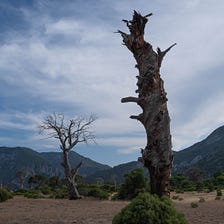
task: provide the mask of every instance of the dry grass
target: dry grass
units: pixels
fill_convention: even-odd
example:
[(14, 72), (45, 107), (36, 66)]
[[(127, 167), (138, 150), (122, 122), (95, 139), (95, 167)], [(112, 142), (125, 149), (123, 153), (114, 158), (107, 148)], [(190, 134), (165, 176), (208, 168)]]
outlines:
[[(0, 204), (0, 224), (37, 224), (41, 223), (52, 224), (70, 224), (74, 223), (81, 224), (111, 224), (113, 217), (124, 207), (128, 204), (128, 202), (102, 201), (91, 199), (84, 199), (75, 201), (71, 201), (62, 199), (28, 199), (21, 196), (17, 196), (12, 199)], [(177, 209), (185, 214), (190, 224), (196, 224), (200, 223), (207, 224), (224, 224), (224, 200), (215, 200), (216, 193), (203, 194), (195, 193), (185, 193), (183, 194), (177, 194), (184, 200), (175, 200), (174, 202)], [(191, 202), (198, 202), (201, 197), (205, 198), (205, 203), (197, 203), (200, 205), (196, 208), (191, 208)]]

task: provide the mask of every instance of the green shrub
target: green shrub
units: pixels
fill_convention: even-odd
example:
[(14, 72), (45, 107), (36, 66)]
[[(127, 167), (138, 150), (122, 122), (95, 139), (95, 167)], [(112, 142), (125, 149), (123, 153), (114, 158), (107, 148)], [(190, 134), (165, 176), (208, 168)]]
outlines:
[(80, 185), (82, 186), (78, 186), (78, 191), (80, 195), (84, 196), (88, 196), (88, 193), (90, 189), (89, 188), (87, 185)]
[(101, 189), (110, 193), (114, 192), (115, 190), (115, 186), (110, 184), (102, 184), (104, 185), (100, 185), (100, 187)]
[(119, 200), (118, 195), (118, 193), (116, 193), (112, 195), (111, 200), (115, 201), (118, 200)]
[(28, 190), (25, 194), (24, 192), (24, 197), (36, 199), (38, 198), (42, 198), (43, 196), (39, 190), (37, 190), (31, 189), (33, 190)]
[(214, 187), (213, 183), (212, 183), (208, 184), (207, 188), (208, 186), (208, 190), (209, 192), (207, 193), (214, 191), (215, 187)]
[(54, 189), (55, 190), (51, 193), (50, 197), (53, 198), (60, 199), (67, 198), (68, 196), (68, 194), (66, 186), (60, 188), (59, 187)]
[(202, 196), (201, 198), (200, 196), (199, 203), (201, 203), (205, 202), (205, 200)]
[(205, 188), (204, 193), (210, 193), (211, 192), (210, 189), (206, 189)]
[(222, 192), (221, 189), (217, 189), (216, 192), (216, 196), (221, 197), (222, 196)]
[(192, 202), (191, 205), (192, 208), (197, 208), (198, 207), (198, 203), (194, 202)]
[(138, 168), (134, 169), (124, 175), (125, 180), (124, 184), (122, 184), (118, 192), (118, 198), (121, 199), (127, 199), (129, 200), (135, 198), (139, 193), (143, 193), (144, 192), (148, 189), (147, 180), (144, 175), (143, 170), (142, 168)]
[(45, 195), (50, 195), (51, 193), (51, 188), (49, 186), (45, 185), (41, 186), (37, 189), (39, 190)]
[(88, 191), (88, 196), (90, 196), (101, 199), (108, 199), (109, 195), (106, 191), (104, 191), (99, 188), (95, 187), (96, 188), (90, 189), (89, 193)]
[(221, 198), (221, 196), (216, 196), (215, 200), (220, 200)]
[(133, 199), (131, 203), (124, 208), (123, 207), (122, 211), (113, 218), (112, 224), (187, 224), (187, 222), (182, 214), (178, 213), (175, 209), (170, 199), (166, 197), (162, 197), (161, 199), (156, 196), (151, 195), (148, 193), (141, 193), (134, 199)]
[(175, 195), (171, 198), (174, 200), (180, 199), (179, 198), (179, 196), (177, 195)]
[(201, 180), (200, 182), (197, 182), (196, 185), (196, 191), (199, 192), (203, 192), (204, 188), (204, 184)]
[(20, 189), (15, 191), (12, 193), (15, 195), (23, 195), (28, 191), (24, 189)]
[(182, 194), (185, 192), (183, 191), (185, 190), (180, 189), (176, 189), (176, 191), (175, 192), (179, 194), (183, 193)]
[(0, 202), (3, 202), (9, 199), (13, 198), (13, 196), (7, 189), (3, 188), (1, 189), (0, 190)]
[(38, 194), (26, 193), (24, 196), (28, 198), (37, 199), (42, 197)]
[(108, 199), (109, 197), (109, 192), (110, 190), (106, 187), (103, 186), (105, 185), (99, 185), (101, 186), (95, 185), (80, 185), (78, 188), (78, 190), (80, 194), (80, 195), (84, 196), (93, 197), (101, 199)]

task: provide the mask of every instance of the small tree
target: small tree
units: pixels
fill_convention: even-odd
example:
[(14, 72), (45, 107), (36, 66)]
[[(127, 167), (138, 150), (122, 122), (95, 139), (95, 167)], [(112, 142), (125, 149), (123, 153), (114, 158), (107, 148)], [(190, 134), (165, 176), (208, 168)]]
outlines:
[(144, 192), (146, 189), (147, 185), (147, 181), (144, 175), (143, 170), (142, 168), (138, 168), (134, 169), (124, 175), (125, 180), (124, 184), (121, 185), (121, 188), (118, 193), (118, 198), (121, 199), (131, 199), (137, 196), (140, 192)]
[(76, 186), (76, 178), (78, 171), (82, 164), (82, 161), (74, 168), (71, 167), (69, 160), (69, 152), (78, 144), (83, 142), (87, 143), (90, 141), (94, 141), (95, 137), (90, 129), (91, 124), (95, 121), (95, 117), (91, 115), (88, 119), (80, 117), (77, 117), (66, 122), (63, 114), (57, 114), (56, 113), (47, 116), (42, 122), (42, 125), (40, 125), (40, 131), (48, 131), (49, 137), (59, 139), (60, 145), (63, 155), (63, 162), (60, 164), (63, 166), (68, 189), (69, 200), (79, 199), (80, 197), (79, 193)]

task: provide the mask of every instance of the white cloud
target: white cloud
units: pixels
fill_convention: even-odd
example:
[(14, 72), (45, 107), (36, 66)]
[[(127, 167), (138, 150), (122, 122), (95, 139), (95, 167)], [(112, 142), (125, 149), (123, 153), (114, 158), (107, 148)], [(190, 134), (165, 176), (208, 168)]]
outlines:
[[(124, 19), (131, 19), (133, 9), (137, 9), (144, 14), (151, 12), (155, 14), (149, 21), (146, 30), (146, 40), (152, 43), (154, 48), (158, 46), (164, 49), (176, 41), (178, 45), (170, 51), (164, 60), (161, 72), (168, 95), (174, 149), (180, 149), (194, 143), (211, 130), (222, 124), (224, 118), (220, 112), (223, 108), (222, 101), (224, 94), (220, 83), (224, 83), (224, 77), (221, 70), (216, 70), (216, 75), (212, 74), (215, 68), (222, 68), (224, 51), (222, 44), (224, 37), (223, 27), (224, 23), (222, 8), (223, 2), (219, 0), (212, 2), (207, 0), (203, 1), (197, 0), (185, 1), (169, 0), (165, 2), (160, 0), (148, 3), (144, 1), (133, 2), (125, 0), (110, 2), (106, 13), (116, 13), (110, 17), (112, 21), (101, 18), (102, 12), (92, 11), (91, 10), (92, 5), (85, 5), (85, 10), (80, 8), (80, 17), (69, 15), (54, 17), (45, 10), (43, 15), (24, 9), (24, 14), (31, 27), (26, 36), (11, 34), (9, 40), (0, 47), (0, 70), (2, 74), (0, 80), (13, 86), (18, 87), (27, 94), (37, 97), (41, 101), (55, 105), (66, 104), (69, 111), (61, 109), (61, 113), (74, 114), (79, 106), (84, 114), (94, 113), (100, 118), (94, 123), (97, 136), (105, 136), (98, 141), (105, 145), (120, 146), (123, 153), (133, 152), (138, 147), (144, 147), (145, 140), (140, 144), (145, 137), (145, 133), (141, 124), (127, 118), (132, 114), (138, 114), (141, 110), (134, 104), (121, 104), (120, 99), (125, 96), (134, 95), (137, 71), (134, 67), (135, 62), (131, 54), (126, 48), (121, 46), (121, 36), (113, 33), (117, 28), (127, 31), (126, 26), (119, 20)], [(15, 123), (11, 118), (15, 115), (10, 113), (6, 116), (1, 113), (1, 123), (4, 127), (31, 130), (40, 120), (39, 110), (28, 113), (27, 122), (22, 122), (27, 112), (17, 117), (22, 121)], [(63, 6), (63, 10), (67, 7), (75, 7), (69, 4)], [(90, 13), (87, 9), (91, 11), (91, 19), (86, 14)], [(129, 134), (139, 136), (131, 138)], [(125, 137), (112, 137), (121, 135)]]
[(224, 93), (223, 93), (218, 94), (218, 95), (211, 97), (205, 101), (197, 111), (190, 121), (178, 126), (173, 130), (174, 148), (174, 149), (178, 150), (191, 145), (191, 144), (204, 139), (208, 135), (219, 126), (224, 125), (224, 114), (221, 112), (224, 110), (224, 106), (223, 97)]
[(71, 35), (73, 36), (78, 34), (83, 31), (83, 24), (81, 22), (72, 20), (65, 19), (61, 19), (53, 23), (47, 24), (45, 26), (46, 29), (45, 34), (48, 35), (62, 34), (66, 36), (67, 35)]
[(146, 139), (145, 136), (135, 137), (127, 137), (123, 136), (119, 137), (117, 136), (115, 137), (110, 137), (98, 139), (98, 144), (101, 146), (112, 146), (117, 148), (117, 153), (122, 155), (131, 154), (138, 152), (140, 152), (141, 148), (144, 148), (145, 146)]
[(7, 113), (4, 112), (0, 113), (0, 124), (1, 128), (9, 129), (14, 130), (16, 129), (21, 130), (34, 131), (40, 123), (40, 122), (42, 118), (40, 114), (33, 114), (32, 112), (28, 113), (24, 113), (19, 111), (7, 111)]

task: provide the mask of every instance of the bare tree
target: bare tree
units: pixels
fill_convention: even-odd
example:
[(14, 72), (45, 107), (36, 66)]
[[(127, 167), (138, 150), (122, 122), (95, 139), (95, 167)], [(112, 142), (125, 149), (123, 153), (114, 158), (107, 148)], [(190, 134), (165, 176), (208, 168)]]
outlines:
[(132, 52), (137, 63), (136, 67), (140, 74), (136, 76), (138, 89), (135, 91), (138, 93), (138, 97), (131, 97), (133, 96), (126, 97), (121, 100), (122, 103), (133, 102), (138, 104), (142, 109), (142, 113), (138, 115), (131, 115), (130, 118), (135, 119), (141, 122), (146, 130), (147, 138), (147, 144), (144, 150), (143, 148), (141, 161), (143, 162), (144, 166), (148, 168), (150, 174), (151, 186), (151, 193), (156, 194), (160, 196), (165, 195), (169, 195), (169, 181), (173, 158), (171, 147), (170, 120), (167, 108), (167, 100), (166, 93), (164, 89), (163, 81), (160, 76), (160, 69), (162, 61), (167, 52), (176, 44), (174, 44), (164, 51), (162, 51), (158, 48), (156, 53), (153, 49), (151, 44), (144, 41), (144, 30), (147, 22), (152, 13), (145, 16), (143, 16), (135, 11), (131, 21), (123, 20), (127, 26), (131, 34), (127, 34), (119, 30), (118, 31), (122, 36), (124, 45)]
[(90, 129), (91, 125), (96, 119), (94, 116), (90, 116), (88, 119), (80, 117), (77, 117), (66, 122), (63, 114), (57, 114), (56, 113), (47, 116), (42, 122), (42, 125), (39, 125), (40, 131), (48, 131), (49, 138), (54, 138), (59, 139), (60, 145), (63, 155), (63, 162), (60, 164), (63, 166), (68, 188), (69, 199), (72, 200), (81, 198), (77, 189), (76, 185), (76, 178), (78, 171), (82, 164), (82, 161), (74, 168), (71, 167), (69, 160), (69, 152), (78, 144), (83, 142), (87, 143), (90, 141), (94, 141), (95, 137)]

